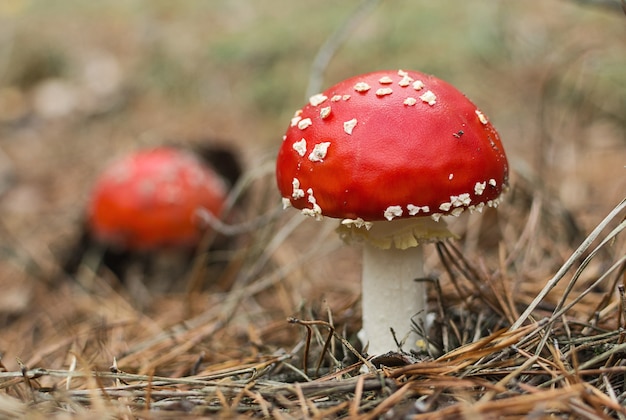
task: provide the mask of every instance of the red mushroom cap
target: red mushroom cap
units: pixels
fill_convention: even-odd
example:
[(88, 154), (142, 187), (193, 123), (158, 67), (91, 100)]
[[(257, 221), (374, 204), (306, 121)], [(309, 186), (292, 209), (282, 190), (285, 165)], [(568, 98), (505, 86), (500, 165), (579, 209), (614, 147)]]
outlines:
[(325, 216), (346, 219), (373, 221), (429, 215), (436, 220), (442, 215), (459, 215), (464, 209), (481, 210), (484, 205), (497, 205), (500, 195), (508, 182), (508, 163), (498, 134), (492, 125), (473, 103), (453, 86), (432, 76), (417, 72), (401, 71), (379, 71), (350, 78), (311, 98), (308, 104), (296, 113), (288, 129), (277, 158), (276, 171), (277, 183), (286, 205), (290, 204), (307, 214), (318, 217)]
[(226, 185), (213, 170), (200, 162), (193, 154), (176, 149), (163, 147), (134, 153), (110, 165), (99, 177), (93, 189), (87, 212), (88, 226), (97, 241), (135, 251), (151, 250), (163, 247), (192, 247), (199, 241), (204, 227), (196, 211), (204, 209), (218, 216), (222, 210), (227, 193)]

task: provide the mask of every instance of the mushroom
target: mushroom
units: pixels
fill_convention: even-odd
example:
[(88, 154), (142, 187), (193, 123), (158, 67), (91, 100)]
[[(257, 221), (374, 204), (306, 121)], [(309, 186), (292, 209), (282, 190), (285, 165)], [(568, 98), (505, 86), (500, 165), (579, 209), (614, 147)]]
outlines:
[(124, 157), (108, 166), (97, 180), (93, 188), (87, 211), (87, 226), (96, 241), (120, 249), (138, 251), (150, 251), (162, 248), (192, 248), (198, 243), (205, 228), (197, 210), (207, 211), (215, 215), (221, 214), (227, 194), (227, 186), (218, 174), (191, 153), (168, 147), (139, 151)]
[(466, 97), (453, 86), (433, 76), (413, 71), (376, 71), (347, 79), (314, 96), (292, 119), (277, 156), (276, 178), (285, 208), (292, 206), (320, 221), (324, 216), (341, 219), (339, 230), (341, 237), (348, 242), (363, 242), (362, 304), (363, 318), (362, 338), (372, 356), (395, 350), (418, 350), (421, 337), (415, 326), (423, 323), (426, 309), (426, 292), (424, 282), (414, 280), (424, 277), (422, 244), (453, 237), (441, 216), (458, 216), (466, 210), (481, 212), (484, 206), (496, 207), (508, 183), (508, 163), (499, 135), (483, 113)]

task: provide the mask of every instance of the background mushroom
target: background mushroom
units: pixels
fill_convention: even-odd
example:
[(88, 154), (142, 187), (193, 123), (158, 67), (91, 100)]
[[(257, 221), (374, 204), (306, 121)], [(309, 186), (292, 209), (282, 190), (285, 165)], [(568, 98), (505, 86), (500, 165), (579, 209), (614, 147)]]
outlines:
[(482, 112), (456, 88), (432, 76), (417, 72), (400, 70), (375, 72), (350, 78), (309, 99), (309, 103), (295, 113), (279, 151), (276, 166), (277, 182), (285, 207), (292, 206), (320, 221), (325, 216), (341, 219), (340, 231), (343, 239), (362, 241), (364, 245), (363, 264), (363, 338), (373, 355), (398, 349), (390, 328), (405, 351), (417, 349), (420, 336), (415, 326), (420, 324), (425, 311), (426, 293), (424, 283), (414, 280), (424, 276), (421, 243), (452, 237), (441, 217), (447, 215), (458, 216), (466, 210), (480, 212), (486, 206), (496, 207), (508, 182), (508, 164), (498, 133)]
[(192, 154), (171, 148), (157, 148), (137, 152), (127, 156), (109, 166), (100, 176), (93, 188), (88, 210), (87, 222), (90, 230), (96, 240), (112, 246), (142, 251), (166, 247), (191, 247), (199, 241), (203, 229), (196, 214), (197, 209), (203, 208), (216, 215), (220, 215), (228, 189), (221, 177)]
[(199, 211), (205, 211), (219, 217), (224, 207), (229, 188), (239, 177), (241, 169), (233, 152), (219, 146), (211, 147), (206, 146), (190, 150), (174, 147), (161, 146), (137, 151), (124, 156), (108, 165), (98, 177), (92, 189), (85, 213), (85, 227), (77, 244), (64, 264), (64, 271), (70, 274), (75, 273), (84, 258), (85, 251), (94, 246), (100, 247), (103, 251), (101, 264), (113, 272), (123, 282), (125, 278), (127, 265), (136, 257), (145, 262), (145, 269), (150, 269), (155, 254), (161, 255), (160, 259), (165, 260), (163, 253), (183, 255), (184, 267), (189, 264), (200, 241), (208, 228)]

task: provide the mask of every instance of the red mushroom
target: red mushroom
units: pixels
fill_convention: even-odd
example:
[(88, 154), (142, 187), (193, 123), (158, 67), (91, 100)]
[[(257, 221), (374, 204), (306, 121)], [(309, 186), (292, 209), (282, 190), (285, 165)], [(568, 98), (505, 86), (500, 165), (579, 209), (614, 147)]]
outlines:
[(98, 179), (93, 189), (87, 212), (87, 224), (95, 240), (110, 246), (133, 251), (149, 251), (161, 248), (185, 247), (190, 248), (197, 244), (205, 228), (197, 212), (202, 209), (216, 215), (221, 213), (227, 193), (227, 188), (221, 177), (192, 154), (173, 148), (162, 147), (144, 151), (140, 151), (125, 157), (109, 166)]
[(508, 182), (508, 164), (498, 133), (480, 110), (453, 86), (432, 76), (417, 72), (400, 70), (375, 72), (350, 78), (311, 98), (308, 104), (294, 114), (278, 154), (276, 169), (277, 182), (285, 207), (292, 206), (319, 220), (325, 216), (341, 219), (340, 232), (344, 239), (358, 239), (364, 241), (363, 282), (363, 330), (371, 354), (380, 354), (397, 348), (389, 328), (394, 330), (398, 339), (406, 343), (404, 349), (417, 349), (418, 335), (411, 322), (418, 323), (425, 311), (425, 293), (423, 282), (413, 281), (423, 276), (423, 260), (421, 243), (452, 237), (441, 217), (446, 215), (459, 216), (464, 210), (481, 212), (485, 205), (496, 207)]

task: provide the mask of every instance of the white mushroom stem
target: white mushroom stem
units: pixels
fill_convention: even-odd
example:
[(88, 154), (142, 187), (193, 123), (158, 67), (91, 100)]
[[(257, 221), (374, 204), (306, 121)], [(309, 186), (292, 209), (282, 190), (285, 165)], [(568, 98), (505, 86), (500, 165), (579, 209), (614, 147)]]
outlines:
[(381, 249), (366, 242), (363, 253), (362, 296), (363, 328), (361, 332), (361, 339), (368, 348), (367, 352), (371, 355), (380, 355), (390, 351), (398, 351), (398, 346), (391, 331), (392, 328), (403, 351), (418, 350), (420, 337), (412, 323), (420, 325), (425, 316), (426, 306), (426, 282), (415, 280), (424, 277), (423, 262), (423, 246), (412, 247), (403, 250), (395, 248)]
[(443, 220), (436, 222), (430, 217), (418, 217), (414, 218), (372, 222), (367, 225), (351, 220), (344, 220), (338, 229), (341, 236), (347, 243), (362, 242), (364, 246), (362, 282), (362, 296), (363, 328), (360, 334), (361, 341), (368, 346), (368, 354), (375, 356), (399, 349), (394, 339), (393, 330), (402, 350), (406, 352), (413, 350), (423, 350), (421, 339), (416, 326), (425, 328), (427, 285), (425, 281), (415, 281), (424, 277), (423, 256), (423, 248), (427, 243), (454, 237)]

